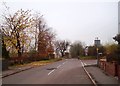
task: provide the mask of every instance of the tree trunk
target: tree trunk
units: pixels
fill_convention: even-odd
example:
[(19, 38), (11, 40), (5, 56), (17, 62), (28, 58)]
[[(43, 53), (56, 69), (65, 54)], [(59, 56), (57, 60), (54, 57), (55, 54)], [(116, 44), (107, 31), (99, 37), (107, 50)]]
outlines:
[(36, 32), (35, 37), (35, 49), (37, 52), (38, 46), (38, 38), (37, 29), (38, 27), (36, 25), (36, 29), (35, 34)]
[(61, 52), (62, 57), (64, 57), (64, 52)]
[(17, 47), (18, 53), (18, 57), (21, 57), (21, 53), (22, 55), (21, 51), (21, 47), (19, 37), (20, 39), (19, 32), (17, 35)]
[(24, 43), (21, 48), (21, 52), (23, 55), (24, 51)]
[(17, 40), (18, 52), (18, 57), (21, 57), (21, 53), (22, 55), (21, 51), (20, 42), (21, 41)]
[(18, 51), (18, 57), (22, 57), (20, 56), (22, 55), (19, 49)]
[(7, 51), (6, 46), (5, 42), (4, 44), (4, 39), (2, 35), (2, 58), (9, 59), (9, 51)]

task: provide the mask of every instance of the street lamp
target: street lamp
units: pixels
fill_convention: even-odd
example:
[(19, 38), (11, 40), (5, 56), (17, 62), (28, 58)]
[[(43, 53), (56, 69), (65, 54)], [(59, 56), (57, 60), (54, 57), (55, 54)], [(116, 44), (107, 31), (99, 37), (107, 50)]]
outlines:
[(98, 52), (99, 48), (98, 47), (96, 48), (97, 52), (97, 67), (99, 65), (99, 61)]

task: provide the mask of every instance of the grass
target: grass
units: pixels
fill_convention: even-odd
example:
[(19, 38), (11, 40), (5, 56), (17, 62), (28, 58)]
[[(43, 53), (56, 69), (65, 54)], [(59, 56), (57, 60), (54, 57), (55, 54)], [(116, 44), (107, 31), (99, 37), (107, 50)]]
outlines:
[(80, 59), (85, 60), (96, 59), (96, 57), (94, 56), (82, 56), (84, 57), (80, 57)]
[(40, 66), (45, 65), (58, 61), (63, 60), (61, 58), (57, 58), (55, 59), (45, 60), (32, 62), (30, 63), (18, 64), (14, 64), (16, 65), (11, 66), (11, 68), (19, 67), (32, 66)]
[(61, 59), (57, 59), (59, 58), (55, 59), (52, 59), (48, 60), (38, 61), (30, 63), (30, 64), (38, 66), (43, 65), (44, 65), (58, 61), (63, 60)]

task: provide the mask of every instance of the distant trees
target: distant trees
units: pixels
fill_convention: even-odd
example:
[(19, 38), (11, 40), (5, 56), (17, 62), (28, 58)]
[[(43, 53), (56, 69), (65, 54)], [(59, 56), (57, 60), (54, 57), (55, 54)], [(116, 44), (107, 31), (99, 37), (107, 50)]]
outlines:
[(84, 54), (84, 48), (83, 44), (79, 41), (77, 41), (73, 43), (70, 48), (70, 54), (72, 58), (75, 58), (79, 56)]
[[(118, 51), (118, 45), (114, 43), (112, 44), (108, 44), (110, 43), (107, 44), (103, 46), (102, 45), (98, 47), (94, 46), (88, 46), (88, 56), (96, 56), (97, 58), (97, 53), (99, 56), (99, 54), (103, 54), (100, 56), (105, 56), (108, 62), (109, 61), (117, 61), (118, 59), (118, 53), (117, 55)], [(98, 54), (97, 52), (97, 47), (98, 49)]]
[(88, 46), (88, 55), (91, 56), (97, 56), (97, 47), (98, 49), (98, 53), (102, 53), (102, 55), (105, 55), (106, 48), (105, 47), (101, 45), (101, 46), (98, 47), (94, 46)]
[(70, 44), (70, 42), (66, 40), (58, 40), (54, 43), (55, 45), (55, 50), (58, 54), (60, 52), (62, 57), (64, 57), (65, 53), (65, 52), (68, 48), (68, 47)]
[(97, 51), (95, 46), (88, 46), (88, 55), (91, 56), (96, 56), (97, 55)]

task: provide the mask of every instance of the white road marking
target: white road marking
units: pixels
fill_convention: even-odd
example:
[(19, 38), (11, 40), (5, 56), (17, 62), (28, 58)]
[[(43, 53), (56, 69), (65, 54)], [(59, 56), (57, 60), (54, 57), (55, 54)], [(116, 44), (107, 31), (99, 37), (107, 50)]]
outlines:
[(84, 66), (84, 63), (80, 60), (83, 68), (86, 73), (94, 85), (94, 86), (98, 86), (94, 79), (92, 77), (89, 73)]
[(87, 65), (85, 62), (84, 65)]
[(82, 65), (82, 67), (84, 67), (84, 63), (80, 60)]
[(55, 69), (51, 71), (47, 74), (50, 75), (53, 71), (54, 73)]
[[(57, 66), (57, 69), (61, 67), (61, 66), (67, 62), (68, 61), (66, 61), (61, 64), (62, 65)], [(55, 71), (56, 69), (53, 70), (48, 73), (48, 75), (49, 75)]]
[(61, 66), (60, 64), (57, 68), (61, 67)]
[(61, 64), (63, 64), (67, 63), (65, 62), (63, 63)]

